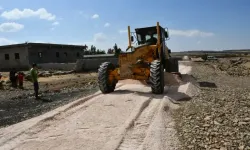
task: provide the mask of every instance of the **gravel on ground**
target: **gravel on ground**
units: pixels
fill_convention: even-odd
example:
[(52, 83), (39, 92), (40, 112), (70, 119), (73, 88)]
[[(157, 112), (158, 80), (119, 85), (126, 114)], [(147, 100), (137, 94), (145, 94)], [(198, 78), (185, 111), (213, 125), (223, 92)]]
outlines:
[(179, 138), (185, 150), (190, 149), (207, 149), (230, 150), (234, 149), (245, 150), (250, 150), (250, 98), (250, 78), (247, 74), (239, 76), (229, 71), (225, 72), (217, 68), (223, 65), (221, 62), (199, 62), (195, 63), (192, 70), (192, 74), (199, 84), (201, 90), (199, 95), (192, 98), (192, 100), (188, 102), (182, 103), (182, 107), (173, 113), (176, 122)]

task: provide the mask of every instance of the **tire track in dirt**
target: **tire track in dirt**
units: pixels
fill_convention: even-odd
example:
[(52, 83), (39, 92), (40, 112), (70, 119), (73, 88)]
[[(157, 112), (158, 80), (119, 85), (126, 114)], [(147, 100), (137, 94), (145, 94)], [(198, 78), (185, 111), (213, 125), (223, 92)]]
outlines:
[[(27, 138), (34, 133), (38, 133), (43, 131), (46, 128), (50, 126), (51, 122), (58, 120), (61, 120), (66, 117), (72, 115), (78, 111), (80, 109), (87, 109), (88, 106), (95, 102), (98, 98), (98, 97), (102, 97), (105, 96), (100, 93), (101, 92), (96, 92), (98, 93), (83, 98), (64, 106), (63, 108), (58, 108), (55, 110), (47, 113), (41, 116), (45, 116), (41, 118), (39, 116), (19, 123), (17, 124), (12, 126), (6, 127), (11, 129), (8, 130), (17, 130), (17, 132), (12, 133), (8, 132), (6, 133), (5, 134), (3, 130), (0, 130), (1, 137), (0, 138), (0, 149), (6, 149), (15, 147), (18, 143), (20, 143), (22, 139), (26, 139)], [(117, 84), (117, 89), (120, 89), (125, 84), (119, 84), (118, 86)], [(29, 124), (29, 126), (22, 126), (21, 124)], [(31, 122), (29, 123), (24, 123), (26, 122)], [(20, 124), (19, 128), (18, 126)]]
[[(21, 132), (13, 131), (20, 134), (8, 137), (9, 140), (5, 142), (4, 141), (0, 142), (0, 148), (7, 149), (45, 149), (49, 148), (54, 149), (82, 149), (83, 147), (87, 149), (101, 149), (106, 146), (110, 141), (110, 145), (107, 145), (108, 150), (116, 149), (119, 145), (127, 131), (134, 126), (134, 123), (143, 111), (149, 104), (152, 98), (150, 94), (141, 92), (137, 94), (132, 90), (127, 89), (136, 88), (132, 85), (127, 85), (121, 89), (119, 88), (113, 93), (106, 95), (102, 94), (94, 97), (88, 100), (84, 103), (78, 102), (73, 103), (62, 109), (51, 114), (43, 116), (38, 120), (29, 121), (21, 124), (26, 125), (21, 131)], [(15, 126), (12, 130), (18, 129)], [(69, 143), (74, 141), (74, 145)], [(138, 86), (135, 90), (139, 88)]]
[(23, 123), (28, 122), (30, 121), (31, 123), (25, 123), (27, 124), (32, 124), (28, 127), (24, 127), (19, 133), (17, 131), (17, 134), (13, 134), (9, 133), (4, 135), (3, 136), (0, 140), (0, 149), (11, 149), (15, 147), (21, 143), (21, 141), (29, 138), (32, 139), (30, 136), (34, 134), (37, 134), (44, 131), (44, 130), (52, 125), (52, 122), (61, 121), (65, 118), (76, 113), (81, 108), (83, 112), (90, 105), (94, 103), (99, 97), (104, 97), (100, 93), (96, 93), (98, 94), (91, 95), (80, 100), (76, 102), (74, 102), (70, 104), (62, 110), (56, 111), (52, 115), (48, 115), (44, 114), (46, 116), (45, 117), (39, 120), (36, 118), (32, 118), (35, 120), (37, 119), (36, 123), (35, 123), (30, 120), (25, 121), (18, 124), (25, 124)]
[(140, 115), (131, 127), (131, 128), (128, 129), (121, 143), (117, 149), (118, 150), (127, 150), (138, 149), (143, 142), (147, 134), (147, 131), (156, 113), (160, 103), (158, 99), (151, 99), (149, 105), (143, 110), (142, 111)]
[(108, 142), (107, 142), (103, 148), (103, 150), (114, 150), (118, 148), (122, 142), (126, 133), (129, 129), (133, 128), (138, 117), (140, 117), (140, 116), (144, 109), (148, 107), (149, 104), (153, 98), (151, 97), (149, 97), (142, 101), (139, 101), (135, 107), (132, 111), (129, 117), (125, 120), (124, 125), (120, 127), (117, 131), (115, 136), (111, 137)]
[(11, 135), (7, 136), (9, 140), (0, 138), (0, 148), (11, 149), (25, 149), (29, 150), (36, 149), (95, 149), (116, 150), (151, 149), (149, 150), (160, 149), (158, 150), (173, 149), (176, 145), (175, 132), (173, 128), (174, 124), (170, 114), (170, 107), (166, 98), (162, 95), (157, 95), (151, 94), (150, 87), (138, 84), (119, 84), (114, 92), (106, 95), (104, 94), (100, 94), (89, 99), (83, 99), (70, 104), (56, 111), (51, 112), (47, 115), (43, 115), (40, 119), (34, 119), (18, 125), (25, 126), (26, 127), (18, 127), (16, 126), (7, 128), (12, 131), (1, 130), (2, 135), (21, 133), (16, 136)]
[(147, 134), (143, 142), (137, 150), (146, 150), (144, 149), (151, 150), (179, 150), (180, 148), (180, 144), (178, 139), (177, 132), (175, 129), (175, 123), (172, 117), (171, 112), (179, 108), (179, 105), (173, 104), (169, 99), (169, 97), (164, 97), (164, 98), (160, 100), (160, 104), (158, 108), (154, 118), (153, 118), (151, 123), (148, 129), (146, 134)]

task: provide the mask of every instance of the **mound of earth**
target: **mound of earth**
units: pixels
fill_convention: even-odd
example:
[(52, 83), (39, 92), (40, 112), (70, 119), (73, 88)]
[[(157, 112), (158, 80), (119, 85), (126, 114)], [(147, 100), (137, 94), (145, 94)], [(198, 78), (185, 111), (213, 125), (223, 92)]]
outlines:
[(229, 59), (221, 60), (217, 66), (217, 67), (219, 70), (223, 71), (232, 76), (250, 76), (250, 60), (241, 58), (236, 58), (238, 59)]

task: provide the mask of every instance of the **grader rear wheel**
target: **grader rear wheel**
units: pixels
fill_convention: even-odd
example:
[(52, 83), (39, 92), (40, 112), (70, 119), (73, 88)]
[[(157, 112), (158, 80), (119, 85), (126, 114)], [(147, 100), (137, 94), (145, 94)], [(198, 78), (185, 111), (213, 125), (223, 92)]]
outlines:
[(179, 72), (179, 68), (178, 59), (176, 58), (170, 58), (166, 61), (166, 65), (165, 72)]
[(171, 72), (179, 72), (179, 69), (178, 58), (173, 58), (172, 61), (172, 67), (170, 68), (172, 68)]
[(105, 62), (101, 64), (98, 70), (98, 81), (99, 87), (102, 93), (107, 94), (105, 93), (110, 93), (114, 91), (117, 81), (116, 80), (110, 81), (109, 78), (109, 71), (111, 71), (115, 69), (114, 65), (112, 63), (108, 62)]
[(162, 94), (164, 91), (164, 85), (165, 87), (164, 80), (164, 68), (162, 64), (159, 60), (156, 60), (152, 62), (150, 68), (150, 78), (149, 78), (150, 80), (152, 93), (157, 94)]

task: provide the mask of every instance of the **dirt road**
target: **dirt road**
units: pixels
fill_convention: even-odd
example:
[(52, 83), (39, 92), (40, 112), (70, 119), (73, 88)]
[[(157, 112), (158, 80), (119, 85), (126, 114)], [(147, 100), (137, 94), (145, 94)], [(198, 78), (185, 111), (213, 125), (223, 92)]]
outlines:
[[(40, 149), (79, 149), (92, 150), (96, 149), (115, 150), (131, 150), (138, 149), (167, 150), (178, 149), (179, 142), (174, 128), (175, 124), (170, 114), (172, 110), (178, 108), (178, 105), (172, 104), (172, 100), (180, 99), (192, 96), (193, 93), (187, 89), (191, 86), (190, 83), (184, 83), (180, 86), (166, 86), (165, 95), (155, 95), (151, 94), (151, 90), (149, 86), (134, 83), (126, 84), (122, 82), (117, 85), (115, 92), (105, 95), (98, 92), (88, 97), (83, 98), (45, 114), (2, 129), (0, 131), (0, 149), (23, 149), (27, 150)], [(186, 73), (191, 71), (191, 66), (181, 65), (179, 69)]]
[(11, 88), (9, 84), (5, 85), (4, 89), (0, 90), (0, 127), (8, 126), (37, 116), (54, 109), (61, 106), (65, 105), (73, 101), (82, 97), (93, 93), (97, 91), (97, 80), (96, 82), (97, 74), (95, 73), (80, 73), (78, 74), (56, 75), (49, 77), (39, 77), (39, 84), (40, 88), (39, 92), (42, 99), (38, 101), (34, 99), (34, 92), (32, 83), (28, 81), (24, 81), (24, 89), (15, 88)]

